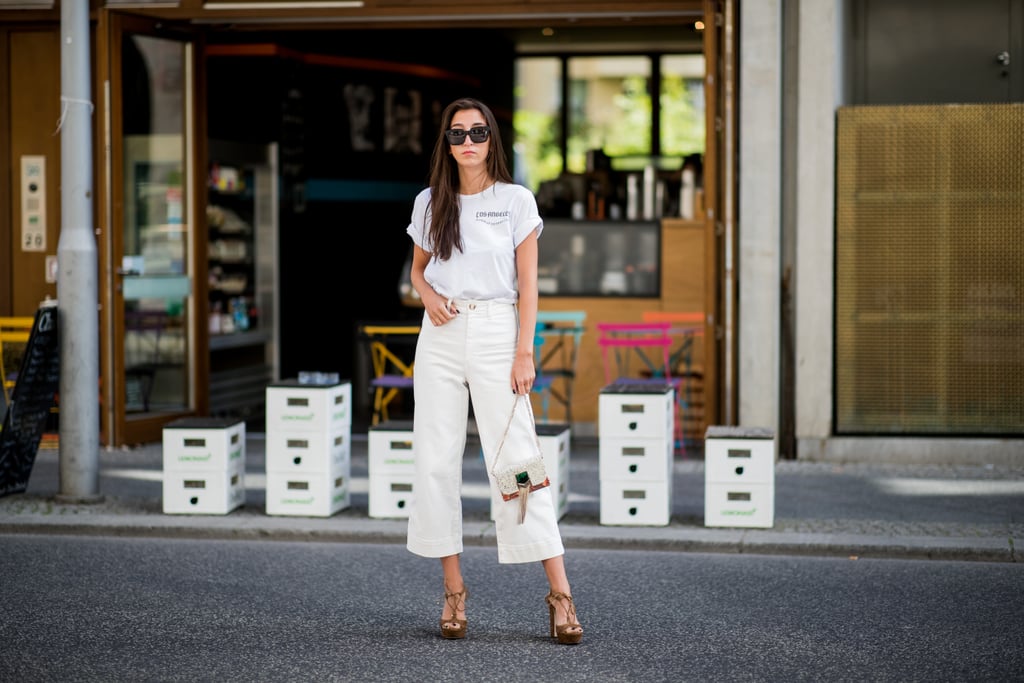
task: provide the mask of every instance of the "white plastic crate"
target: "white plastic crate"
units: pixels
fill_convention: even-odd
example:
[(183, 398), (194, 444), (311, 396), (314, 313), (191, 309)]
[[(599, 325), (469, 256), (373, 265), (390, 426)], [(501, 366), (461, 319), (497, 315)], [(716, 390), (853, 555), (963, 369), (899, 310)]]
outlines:
[(774, 432), (764, 428), (710, 426), (705, 432), (705, 527), (748, 527), (771, 528), (774, 523), (774, 476), (776, 453)]
[(414, 499), (414, 475), (411, 471), (407, 473), (380, 473), (370, 477), (369, 481), (368, 504), (368, 515), (372, 518), (407, 518)]
[(612, 437), (673, 438), (674, 410), (674, 391), (670, 385), (614, 384), (605, 387), (599, 395), (599, 415), (598, 434), (601, 438)]
[(673, 459), (673, 442), (671, 438), (601, 437), (599, 441), (599, 476), (600, 480), (613, 479), (628, 481), (663, 481), (672, 477)]
[(600, 480), (600, 525), (664, 526), (669, 524), (671, 514), (672, 490), (672, 480), (648, 481)]
[(726, 483), (734, 482), (769, 483), (774, 480), (775, 456), (775, 448), (774, 439), (770, 438), (705, 438), (705, 472), (708, 481)]
[(605, 525), (638, 525), (654, 526), (667, 525), (671, 516), (671, 498), (673, 481), (674, 427), (674, 391), (669, 384), (640, 384), (623, 382), (605, 386), (599, 397), (599, 446), (600, 524)]
[(321, 385), (300, 383), (296, 380), (288, 380), (269, 385), (266, 390), (266, 432), (271, 433), (275, 431), (308, 431), (333, 432), (342, 427), (351, 428), (351, 384), (347, 382)]
[(391, 474), (408, 475), (413, 473), (415, 465), (413, 454), (413, 434), (411, 421), (393, 420), (383, 422), (369, 428), (368, 433), (368, 471), (371, 478), (378, 474)]
[(296, 473), (327, 473), (333, 471), (346, 462), (351, 452), (349, 427), (343, 426), (332, 432), (320, 431), (289, 431), (279, 430), (266, 433), (266, 471), (285, 474)]
[(236, 419), (208, 418), (193, 417), (176, 420), (164, 426), (162, 432), (163, 470), (224, 472), (236, 464), (245, 462), (246, 448), (246, 436), (245, 423)]
[(706, 484), (705, 489), (705, 527), (747, 527), (772, 528), (774, 519), (774, 487), (768, 484)]
[(266, 511), (267, 515), (284, 516), (327, 517), (351, 505), (351, 487), (350, 462), (346, 461), (345, 466), (328, 473), (291, 473), (287, 474), (268, 472), (266, 486)]
[(163, 512), (167, 514), (208, 514), (217, 515), (226, 514), (244, 504), (245, 492), (244, 463), (239, 461), (223, 471), (199, 470), (163, 470), (162, 492)]

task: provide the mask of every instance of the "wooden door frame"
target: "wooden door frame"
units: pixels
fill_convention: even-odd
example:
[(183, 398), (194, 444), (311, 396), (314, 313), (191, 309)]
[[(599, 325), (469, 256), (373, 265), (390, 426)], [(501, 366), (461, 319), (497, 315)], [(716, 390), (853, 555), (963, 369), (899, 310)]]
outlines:
[(736, 244), (736, 172), (735, 157), (738, 137), (736, 100), (737, 76), (738, 4), (736, 0), (704, 0), (704, 50), (706, 66), (706, 143), (704, 186), (707, 209), (705, 217), (705, 310), (707, 316), (705, 334), (705, 376), (706, 424), (733, 424), (737, 417), (736, 346), (736, 276), (735, 249), (725, 249), (726, 241)]
[[(0, 315), (7, 316), (13, 315), (13, 283), (10, 277), (13, 254), (13, 210), (7, 210), (0, 215), (0, 273), (8, 274), (0, 279)], [(4, 107), (0, 109), (0, 144), (0, 206), (13, 207), (12, 201), (10, 165), (11, 153), (10, 137), (6, 132), (10, 130), (11, 122), (8, 108)], [(0, 26), (0, 93), (10, 93), (9, 68), (9, 28)]]
[[(200, 35), (186, 24), (174, 25), (171, 31), (158, 29), (158, 20), (140, 14), (104, 9), (97, 12), (96, 52), (97, 136), (102, 143), (96, 156), (97, 221), (100, 251), (99, 268), (101, 315), (100, 337), (102, 389), (101, 441), (108, 446), (121, 446), (162, 440), (162, 426), (176, 418), (206, 413), (208, 400), (205, 387), (208, 380), (208, 342), (205, 312), (204, 289), (198, 288), (199, 277), (205, 277), (205, 259), (198, 256), (200, 250), (205, 258), (206, 239), (197, 234), (205, 208), (205, 185), (206, 131), (201, 94), (205, 92), (201, 63), (202, 43)], [(126, 388), (123, 382), (114, 379), (124, 377), (124, 358), (116, 353), (118, 339), (124, 340), (125, 330), (124, 321), (117, 308), (116, 288), (121, 286), (120, 266), (113, 257), (123, 251), (125, 198), (123, 194), (124, 172), (124, 152), (122, 102), (120, 90), (121, 64), (120, 39), (125, 32), (162, 37), (180, 38), (191, 44), (190, 56), (192, 77), (188, 98), (191, 103), (191, 140), (186, 162), (191, 164), (187, 221), (191, 233), (188, 270), (193, 280), (192, 305), (189, 309), (191, 335), (188, 340), (192, 371), (189, 380), (189, 409), (174, 413), (163, 413), (129, 421), (125, 414)]]

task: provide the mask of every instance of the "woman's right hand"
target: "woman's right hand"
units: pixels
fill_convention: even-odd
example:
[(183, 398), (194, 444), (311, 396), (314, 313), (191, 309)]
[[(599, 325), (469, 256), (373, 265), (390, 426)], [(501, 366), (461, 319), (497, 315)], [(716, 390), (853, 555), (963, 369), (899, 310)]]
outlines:
[(429, 319), (434, 326), (440, 326), (448, 322), (458, 314), (458, 311), (452, 303), (447, 299), (436, 294), (428, 298), (431, 300), (425, 302), (425, 308)]
[(437, 293), (424, 277), (425, 269), (431, 258), (431, 254), (427, 252), (417, 245), (414, 245), (412, 263), (410, 269), (410, 280), (424, 305), (426, 316), (435, 327), (443, 325), (452, 319), (458, 312), (448, 299)]

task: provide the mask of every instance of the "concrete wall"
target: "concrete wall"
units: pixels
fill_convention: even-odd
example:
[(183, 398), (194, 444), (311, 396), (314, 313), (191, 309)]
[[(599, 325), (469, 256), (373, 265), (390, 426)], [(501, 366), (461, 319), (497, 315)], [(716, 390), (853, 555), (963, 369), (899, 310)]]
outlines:
[(902, 437), (837, 437), (833, 435), (834, 249), (835, 111), (848, 98), (851, 67), (847, 39), (851, 4), (846, 0), (762, 0), (740, 2), (739, 97), (738, 322), (739, 333), (738, 424), (769, 427), (783, 434), (791, 426), (795, 453), (787, 452), (785, 443), (779, 444), (781, 457), (842, 462), (1024, 464), (1024, 445), (1020, 439), (973, 439)]
[(740, 3), (739, 96), (739, 229), (737, 250), (738, 264), (738, 423), (743, 426), (776, 428), (780, 419), (780, 278), (782, 159), (782, 0)]

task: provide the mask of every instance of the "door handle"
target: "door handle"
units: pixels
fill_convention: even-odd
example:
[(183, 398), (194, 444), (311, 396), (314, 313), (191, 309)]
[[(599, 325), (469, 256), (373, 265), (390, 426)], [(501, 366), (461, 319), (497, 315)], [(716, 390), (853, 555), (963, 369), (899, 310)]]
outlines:
[(1000, 77), (1006, 77), (1009, 75), (1010, 55), (1008, 51), (1004, 50), (996, 55), (996, 62), (1001, 66), (1000, 73)]

